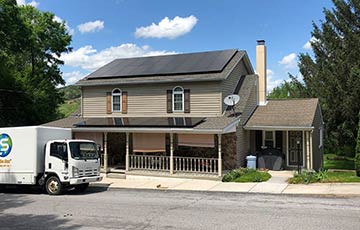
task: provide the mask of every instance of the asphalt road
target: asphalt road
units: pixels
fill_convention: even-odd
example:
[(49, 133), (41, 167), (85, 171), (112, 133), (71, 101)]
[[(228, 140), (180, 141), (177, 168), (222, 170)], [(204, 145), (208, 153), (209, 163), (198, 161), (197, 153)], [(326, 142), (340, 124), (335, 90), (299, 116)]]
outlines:
[(22, 191), (8, 190), (0, 192), (0, 229), (263, 229), (360, 229), (360, 198), (337, 198), (249, 194), (160, 191), (128, 190), (117, 190), (91, 189), (85, 193), (78, 193), (71, 191), (61, 196), (49, 196), (38, 191)]

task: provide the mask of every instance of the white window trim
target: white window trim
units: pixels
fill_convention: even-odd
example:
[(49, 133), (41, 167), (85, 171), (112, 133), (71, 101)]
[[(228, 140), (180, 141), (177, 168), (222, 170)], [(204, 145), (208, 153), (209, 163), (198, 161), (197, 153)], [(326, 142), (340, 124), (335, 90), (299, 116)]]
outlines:
[[(175, 112), (184, 112), (184, 88), (180, 86), (177, 86), (173, 88), (172, 93), (172, 111)], [(175, 104), (174, 97), (175, 94), (181, 94), (182, 96), (182, 110), (175, 110), (174, 107), (175, 107), (174, 104)], [(177, 88), (181, 88), (183, 90), (180, 92), (173, 91)]]
[[(112, 112), (122, 112), (122, 91), (118, 88), (116, 88), (112, 90), (111, 101), (111, 106)], [(114, 105), (113, 98), (115, 96), (120, 96), (120, 110), (114, 110), (114, 106), (112, 105)], [(115, 90), (119, 90), (121, 92), (119, 93), (114, 93)]]
[(273, 131), (263, 130), (262, 137), (262, 146), (265, 146), (265, 136), (266, 132), (272, 132), (273, 134), (273, 148), (276, 148), (276, 131)]

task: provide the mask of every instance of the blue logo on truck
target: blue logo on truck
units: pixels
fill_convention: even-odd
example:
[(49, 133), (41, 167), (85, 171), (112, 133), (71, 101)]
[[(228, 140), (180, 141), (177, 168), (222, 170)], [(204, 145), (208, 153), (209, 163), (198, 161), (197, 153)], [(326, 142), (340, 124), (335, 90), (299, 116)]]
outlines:
[(9, 155), (12, 149), (12, 141), (9, 135), (5, 133), (1, 133), (3, 134), (0, 134), (0, 157), (5, 157)]

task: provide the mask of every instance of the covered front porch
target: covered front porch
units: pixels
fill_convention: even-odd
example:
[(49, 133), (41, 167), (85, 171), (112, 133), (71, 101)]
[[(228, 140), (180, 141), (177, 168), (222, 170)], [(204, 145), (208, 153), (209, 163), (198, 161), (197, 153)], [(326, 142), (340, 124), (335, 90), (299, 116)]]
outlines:
[[(310, 170), (313, 169), (313, 148), (312, 137), (313, 133), (312, 130), (304, 129), (275, 128), (259, 129), (249, 130), (250, 142), (250, 153), (258, 156), (257, 167), (262, 169), (266, 165), (268, 169), (276, 169), (271, 167), (275, 164), (281, 164), (274, 167), (292, 170), (299, 167)], [(269, 159), (270, 155), (274, 155), (276, 154), (279, 159), (282, 158), (281, 163), (277, 162), (274, 160)], [(266, 162), (258, 162), (260, 161), (265, 159)], [(275, 155), (272, 159), (276, 159)]]
[[(220, 129), (197, 129), (190, 127), (101, 127), (96, 127), (89, 121), (73, 129), (73, 137), (79, 139), (91, 139), (101, 146), (101, 157), (102, 169), (104, 173), (109, 174), (117, 173), (129, 175), (153, 175), (179, 177), (187, 176), (192, 177), (203, 177), (220, 178), (223, 174), (223, 170), (233, 168), (236, 163), (236, 140), (235, 127), (237, 123), (233, 123), (234, 128)], [(196, 119), (186, 119), (185, 123), (196, 123)], [(225, 155), (225, 162), (223, 158)]]

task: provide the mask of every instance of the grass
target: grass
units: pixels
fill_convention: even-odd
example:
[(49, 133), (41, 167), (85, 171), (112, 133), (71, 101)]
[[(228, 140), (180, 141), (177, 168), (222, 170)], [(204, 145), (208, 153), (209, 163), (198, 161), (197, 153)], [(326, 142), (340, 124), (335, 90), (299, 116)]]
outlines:
[(69, 116), (77, 110), (80, 104), (80, 99), (73, 99), (75, 100), (71, 100), (65, 101), (65, 103), (60, 105), (58, 109), (62, 117), (67, 117)]
[(226, 182), (242, 182), (240, 183), (247, 182), (261, 182), (269, 180), (271, 177), (271, 176), (268, 172), (253, 170), (255, 169), (242, 168), (238, 168), (240, 169), (235, 169), (224, 175), (223, 180), (221, 181)]
[(356, 182), (360, 182), (360, 177), (357, 177), (355, 171), (351, 171), (343, 172), (336, 171), (332, 172), (328, 172), (328, 178), (324, 181), (321, 182), (326, 183), (334, 183), (341, 182), (345, 183)]
[(316, 173), (312, 172), (304, 172), (301, 174), (295, 174), (294, 177), (289, 179), (289, 183), (294, 184), (299, 184), (320, 183), (345, 183), (360, 182), (360, 177), (357, 177), (355, 171), (330, 171), (324, 170), (326, 171), (321, 171)]
[(354, 158), (343, 156), (338, 156), (334, 154), (325, 154), (324, 157), (324, 169), (335, 169), (350, 170), (354, 170), (355, 168), (354, 162)]

